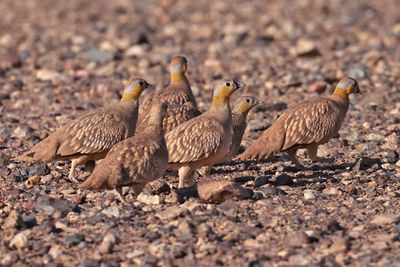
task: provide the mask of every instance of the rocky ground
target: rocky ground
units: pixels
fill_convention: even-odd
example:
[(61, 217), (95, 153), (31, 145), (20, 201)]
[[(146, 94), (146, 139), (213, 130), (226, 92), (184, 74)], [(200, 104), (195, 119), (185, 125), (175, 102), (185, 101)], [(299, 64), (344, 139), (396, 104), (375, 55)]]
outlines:
[[(0, 117), (0, 266), (131, 266), (369, 266), (400, 266), (400, 23), (399, 0), (365, 1), (323, 0), (285, 1), (170, 1), (100, 1), (2, 0), (0, 4)], [(174, 53), (187, 55), (189, 63), (189, 77), (200, 108), (204, 111), (210, 104), (212, 82), (222, 77), (240, 78), (247, 86), (243, 93), (250, 93), (266, 103), (249, 114), (249, 126), (243, 142), (245, 147), (274, 121), (286, 107), (306, 98), (320, 94), (329, 94), (340, 76), (347, 74), (357, 78), (364, 95), (352, 97), (352, 104), (338, 138), (320, 148), (319, 155), (335, 158), (333, 164), (313, 164), (304, 159), (310, 170), (297, 170), (283, 154), (268, 161), (250, 164), (234, 162), (215, 168), (211, 176), (235, 193), (205, 204), (197, 197), (195, 188), (182, 191), (176, 190), (177, 178), (171, 175), (149, 187), (136, 201), (128, 197), (128, 204), (120, 204), (111, 192), (103, 193), (82, 192), (67, 180), (69, 164), (61, 162), (50, 164), (22, 164), (12, 159), (68, 121), (94, 108), (119, 100), (122, 82), (132, 76), (140, 76), (161, 88), (168, 80), (168, 61)], [(79, 173), (82, 180), (88, 174), (82, 169)], [(199, 184), (199, 192), (211, 185)]]

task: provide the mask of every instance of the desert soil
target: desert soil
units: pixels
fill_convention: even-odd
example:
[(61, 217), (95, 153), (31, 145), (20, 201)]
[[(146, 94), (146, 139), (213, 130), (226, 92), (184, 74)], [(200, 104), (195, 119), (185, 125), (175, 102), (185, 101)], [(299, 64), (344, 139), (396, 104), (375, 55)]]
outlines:
[[(189, 1), (127, 1), (100, 1), (2, 0), (0, 4), (0, 213), (0, 266), (337, 266), (400, 266), (400, 2), (396, 0), (368, 1), (323, 0), (285, 1)], [(203, 203), (193, 194), (176, 190), (178, 179), (172, 173), (147, 188), (137, 201), (128, 193), (128, 203), (121, 204), (112, 192), (85, 192), (67, 180), (70, 163), (32, 164), (20, 163), (13, 159), (68, 121), (90, 110), (118, 101), (122, 90), (122, 82), (133, 76), (142, 77), (161, 88), (168, 82), (168, 61), (175, 54), (185, 54), (189, 63), (188, 76), (201, 110), (206, 110), (210, 105), (213, 82), (223, 77), (240, 79), (247, 85), (243, 92), (235, 92), (234, 100), (241, 94), (250, 94), (265, 102), (249, 114), (243, 146), (247, 146), (289, 106), (309, 97), (329, 94), (342, 74), (357, 78), (364, 94), (352, 96), (350, 109), (337, 138), (320, 147), (319, 155), (334, 159), (332, 163), (311, 163), (304, 154), (300, 158), (309, 169), (297, 169), (283, 153), (263, 162), (250, 163), (232, 162), (215, 167), (211, 174), (212, 180), (236, 182), (252, 192), (250, 198), (229, 198), (221, 203)], [(78, 178), (82, 180), (89, 174), (82, 167)]]

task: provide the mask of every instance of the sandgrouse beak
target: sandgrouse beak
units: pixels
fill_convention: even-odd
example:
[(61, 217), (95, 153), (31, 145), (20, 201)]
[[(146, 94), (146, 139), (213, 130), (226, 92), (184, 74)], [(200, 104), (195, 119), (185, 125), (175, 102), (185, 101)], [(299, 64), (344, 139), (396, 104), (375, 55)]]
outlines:
[(362, 91), (360, 89), (358, 84), (357, 83), (355, 92), (361, 95), (363, 95)]
[(146, 88), (151, 89), (155, 89), (155, 85), (151, 84), (147, 82), (146, 83)]
[(244, 87), (245, 86), (244, 83), (241, 82), (237, 80), (233, 80), (233, 81), (235, 85), (235, 91), (240, 89)]

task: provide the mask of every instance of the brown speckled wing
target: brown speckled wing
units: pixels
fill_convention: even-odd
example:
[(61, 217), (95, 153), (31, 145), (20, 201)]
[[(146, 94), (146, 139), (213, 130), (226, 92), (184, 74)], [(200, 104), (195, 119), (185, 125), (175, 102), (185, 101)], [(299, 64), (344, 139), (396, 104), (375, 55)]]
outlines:
[(286, 133), (284, 143), (282, 150), (288, 149), (297, 144), (308, 144), (325, 142), (334, 136), (339, 129), (344, 116), (340, 110), (340, 108), (337, 103), (327, 98), (317, 97), (294, 106), (288, 110), (280, 117), (276, 123), (282, 123)]
[(118, 181), (118, 185), (129, 185), (136, 182), (147, 182), (159, 177), (165, 172), (165, 169), (168, 162), (167, 151), (161, 148), (159, 142), (147, 140), (148, 141), (144, 143), (134, 137), (134, 143), (129, 139), (118, 144), (118, 147), (115, 146), (109, 153), (111, 157), (115, 156), (118, 163), (121, 164), (122, 176), (122, 181)]
[(186, 85), (171, 85), (165, 90), (160, 91), (156, 97), (157, 100), (160, 101), (165, 102), (170, 105), (182, 105), (188, 102), (193, 102), (195, 103), (192, 103), (196, 105), (195, 100), (190, 97), (187, 91)]
[(117, 143), (127, 137), (126, 134), (128, 130), (128, 125), (116, 114), (102, 109), (95, 111), (68, 123), (62, 130), (66, 136), (60, 145), (57, 154), (61, 156), (66, 156), (76, 154), (86, 154), (97, 153), (109, 150), (112, 147)]
[(238, 151), (239, 153), (240, 146), (245, 129), (247, 125), (246, 122), (246, 118), (242, 115), (244, 114), (234, 114), (236, 113), (232, 114), (232, 140), (230, 150), (227, 156), (226, 155), (226, 160), (228, 160), (232, 158), (237, 155)]
[(218, 149), (222, 141), (224, 131), (222, 125), (206, 117), (198, 117), (180, 125), (165, 136), (169, 155), (169, 163), (185, 163), (192, 162), (206, 158), (215, 153)]
[[(149, 116), (149, 111), (154, 99), (158, 102), (164, 102), (168, 104), (168, 109), (166, 119), (164, 119), (164, 130), (171, 130), (181, 123), (196, 116), (199, 115), (196, 105), (191, 102), (190, 98), (185, 91), (181, 90), (176, 90), (172, 91), (167, 88), (166, 90), (158, 91), (153, 95), (149, 95), (141, 105), (139, 111), (139, 115), (138, 124), (142, 128), (146, 127)], [(166, 123), (167, 121), (171, 121), (172, 124)], [(178, 108), (183, 105), (185, 107)], [(176, 112), (171, 112), (175, 110), (176, 108)]]
[(164, 131), (165, 133), (169, 132), (175, 128), (179, 125), (191, 119), (200, 115), (202, 114), (198, 111), (198, 110), (192, 103), (188, 102), (183, 105), (176, 105), (172, 106), (170, 105), (168, 106), (167, 113), (164, 119), (163, 124)]
[(139, 114), (149, 109), (153, 100), (156, 96), (158, 92), (156, 91), (154, 91), (147, 95), (141, 102), (142, 102), (139, 107)]
[(151, 103), (155, 100), (157, 100), (157, 102), (165, 102), (169, 105), (182, 105), (186, 103), (191, 101), (189, 97), (186, 92), (182, 89), (183, 90), (176, 90), (180, 88), (169, 87), (164, 90), (162, 90), (155, 92), (151, 94), (147, 97), (146, 98), (140, 106), (139, 112), (144, 112), (150, 109)]

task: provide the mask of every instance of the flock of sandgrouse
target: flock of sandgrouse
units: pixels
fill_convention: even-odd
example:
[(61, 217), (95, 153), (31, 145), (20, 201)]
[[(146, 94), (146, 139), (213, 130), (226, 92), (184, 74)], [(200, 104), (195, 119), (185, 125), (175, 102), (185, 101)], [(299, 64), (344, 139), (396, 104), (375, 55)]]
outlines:
[[(196, 100), (191, 90), (190, 84), (185, 74), (187, 69), (187, 60), (182, 56), (175, 56), (170, 63), (171, 81), (166, 89), (151, 92), (139, 106), (139, 95), (151, 85), (141, 78), (133, 78), (127, 83), (119, 103), (92, 111), (68, 123), (43, 140), (18, 159), (48, 162), (56, 160), (71, 160), (69, 179), (75, 182), (75, 169), (77, 165), (98, 161), (89, 177), (81, 184), (80, 188), (94, 190), (115, 189), (122, 196), (122, 187), (128, 186), (133, 188), (136, 195), (141, 192), (146, 183), (162, 177), (167, 170), (178, 171), (180, 188), (192, 184), (196, 171), (201, 170), (202, 175), (207, 176), (213, 165), (232, 159), (238, 154), (249, 111), (260, 102), (252, 96), (240, 96), (232, 112), (230, 106), (230, 95), (245, 86), (237, 80), (221, 80), (216, 83), (213, 93), (212, 105), (204, 114), (198, 110)], [(235, 159), (240, 160), (252, 160), (265, 159), (276, 152), (285, 151), (294, 164), (301, 165), (296, 158), (297, 149), (306, 148), (312, 160), (320, 161), (324, 159), (317, 156), (318, 146), (327, 142), (336, 135), (342, 123), (349, 106), (349, 94), (360, 93), (357, 81), (348, 77), (342, 77), (332, 95), (311, 98), (289, 108), (249, 147)]]

